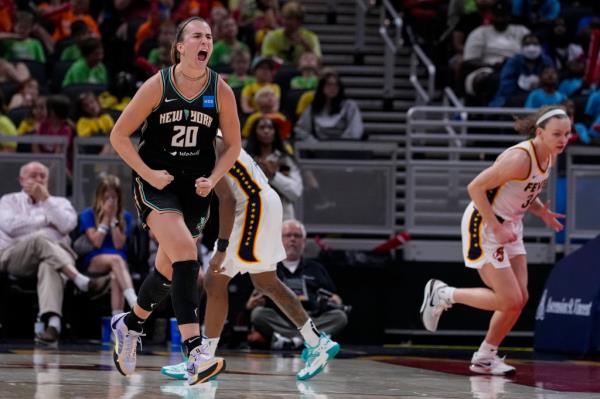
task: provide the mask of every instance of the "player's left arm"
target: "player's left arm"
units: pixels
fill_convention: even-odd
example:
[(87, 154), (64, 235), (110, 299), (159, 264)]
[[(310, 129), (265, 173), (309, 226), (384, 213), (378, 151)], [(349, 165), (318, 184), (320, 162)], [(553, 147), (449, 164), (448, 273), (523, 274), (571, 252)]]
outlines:
[(222, 78), (219, 78), (217, 99), (219, 106), (219, 126), (223, 136), (224, 150), (220, 155), (212, 172), (210, 178), (215, 186), (221, 179), (231, 168), (239, 156), (241, 148), (241, 133), (236, 101), (233, 91)]
[(557, 232), (561, 231), (564, 227), (563, 224), (558, 221), (559, 218), (565, 218), (565, 215), (563, 214), (553, 212), (549, 207), (550, 201), (543, 203), (538, 197), (529, 207), (528, 211), (535, 215), (544, 221), (547, 226)]

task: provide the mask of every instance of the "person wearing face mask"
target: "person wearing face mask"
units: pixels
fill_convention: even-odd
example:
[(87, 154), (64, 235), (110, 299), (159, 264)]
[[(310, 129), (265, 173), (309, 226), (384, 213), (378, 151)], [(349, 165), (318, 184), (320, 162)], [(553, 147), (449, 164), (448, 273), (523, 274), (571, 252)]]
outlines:
[(497, 88), (500, 68), (506, 59), (515, 55), (521, 50), (521, 44), (524, 37), (530, 32), (525, 26), (510, 24), (508, 4), (501, 0), (492, 5), (492, 24), (480, 26), (468, 35), (465, 45), (463, 55), (464, 62), (462, 66), (465, 76), (465, 92), (469, 95), (479, 104), (487, 103)]
[(521, 106), (525, 100), (530, 91), (536, 88), (539, 84), (539, 76), (544, 68), (552, 65), (551, 59), (543, 53), (542, 48), (537, 37), (532, 34), (528, 34), (523, 39), (521, 52), (510, 58), (503, 66), (500, 75), (500, 84), (495, 96), (489, 104), (490, 107), (515, 106)]
[(546, 67), (542, 72), (540, 79), (540, 88), (533, 90), (527, 98), (525, 105), (526, 108), (536, 108), (549, 105), (556, 105), (567, 99), (566, 96), (557, 90), (558, 86), (558, 75), (556, 69), (552, 67)]

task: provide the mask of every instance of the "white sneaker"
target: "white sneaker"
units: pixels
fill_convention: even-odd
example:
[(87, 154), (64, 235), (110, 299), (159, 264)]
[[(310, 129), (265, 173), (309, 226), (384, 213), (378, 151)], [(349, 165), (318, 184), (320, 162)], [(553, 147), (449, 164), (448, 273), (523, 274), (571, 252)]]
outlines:
[(330, 339), (328, 335), (322, 332), (321, 333), (319, 343), (314, 347), (310, 347), (305, 342), (306, 348), (302, 353), (301, 357), (306, 363), (304, 368), (297, 373), (297, 380), (306, 380), (312, 378), (323, 370), (330, 360), (331, 360), (336, 356), (340, 349), (340, 345)]
[(499, 358), (495, 352), (492, 352), (485, 354), (479, 352), (475, 352), (472, 358), (470, 368), (471, 371), (478, 374), (499, 375), (510, 375), (515, 373), (516, 371), (515, 367), (508, 365), (504, 362), (505, 357)]
[(420, 310), (422, 322), (427, 330), (433, 332), (437, 330), (439, 320), (443, 311), (449, 309), (452, 305), (440, 297), (439, 292), (441, 288), (447, 287), (447, 284), (439, 280), (430, 279), (425, 286), (423, 303)]
[(208, 353), (208, 344), (203, 344), (193, 349), (188, 355), (187, 368), (187, 380), (189, 385), (194, 385), (198, 383), (204, 383), (214, 377), (221, 372), (225, 370), (225, 360), (220, 357), (211, 357)]
[(111, 322), (111, 328), (115, 337), (113, 357), (114, 362), (119, 372), (125, 376), (133, 374), (135, 372), (136, 362), (136, 352), (138, 341), (141, 346), (141, 337), (146, 335), (141, 332), (134, 331), (128, 329), (124, 322), (124, 319), (127, 313), (121, 313), (112, 317)]

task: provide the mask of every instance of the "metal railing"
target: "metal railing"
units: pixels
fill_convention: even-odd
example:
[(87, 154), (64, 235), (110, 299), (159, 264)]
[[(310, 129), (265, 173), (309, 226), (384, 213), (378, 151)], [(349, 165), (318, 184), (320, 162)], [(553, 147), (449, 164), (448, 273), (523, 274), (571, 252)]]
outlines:
[(365, 48), (365, 41), (366, 19), (366, 15), (368, 11), (369, 7), (367, 0), (356, 0), (355, 15), (355, 54), (363, 55)]
[[(380, 35), (384, 41), (385, 46), (384, 55), (384, 76), (383, 95), (385, 99), (390, 99), (394, 98), (395, 79), (395, 61), (399, 48), (403, 45), (402, 32), (403, 21), (389, 0), (383, 0), (380, 10), (380, 22), (379, 31)], [(395, 31), (392, 38), (388, 32), (391, 26)]]
[[(410, 60), (410, 71), (409, 80), (415, 89), (416, 91), (416, 95), (415, 102), (419, 105), (424, 105), (429, 103), (433, 99), (435, 90), (435, 81), (436, 67), (418, 44), (414, 44), (411, 49), (413, 49)], [(418, 73), (418, 69), (419, 63), (422, 63), (427, 72), (427, 88), (425, 89), (419, 80)]]

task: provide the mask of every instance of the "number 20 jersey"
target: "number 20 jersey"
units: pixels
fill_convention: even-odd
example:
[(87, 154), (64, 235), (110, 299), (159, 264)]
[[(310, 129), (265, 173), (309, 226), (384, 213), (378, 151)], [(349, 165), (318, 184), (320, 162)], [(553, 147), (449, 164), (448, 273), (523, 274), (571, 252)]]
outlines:
[(205, 85), (194, 98), (189, 99), (179, 92), (174, 83), (174, 66), (161, 69), (160, 73), (163, 89), (163, 95), (159, 104), (146, 119), (141, 129), (142, 133), (138, 150), (140, 157), (151, 169), (164, 169), (174, 176), (182, 176), (193, 178), (210, 175), (215, 164), (215, 152), (213, 143), (219, 126), (219, 113), (217, 101), (218, 74), (207, 68), (208, 77)]

